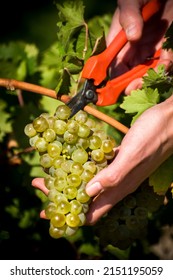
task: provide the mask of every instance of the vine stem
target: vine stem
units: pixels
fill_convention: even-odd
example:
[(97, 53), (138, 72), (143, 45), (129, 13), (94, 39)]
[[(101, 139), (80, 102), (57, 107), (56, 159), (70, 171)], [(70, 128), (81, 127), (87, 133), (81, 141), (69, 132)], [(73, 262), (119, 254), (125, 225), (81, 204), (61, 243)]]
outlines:
[[(55, 90), (50, 89), (37, 85), (25, 82), (12, 79), (8, 79), (0, 78), (0, 87), (4, 87), (9, 90), (13, 91), (17, 89), (23, 90), (36, 93), (56, 99), (58, 99), (65, 103), (71, 98), (67, 95), (63, 95), (58, 98), (57, 94)], [(128, 132), (128, 127), (127, 127), (118, 121), (110, 117), (96, 109), (88, 105), (84, 106), (84, 111), (107, 123), (115, 128), (125, 134)]]

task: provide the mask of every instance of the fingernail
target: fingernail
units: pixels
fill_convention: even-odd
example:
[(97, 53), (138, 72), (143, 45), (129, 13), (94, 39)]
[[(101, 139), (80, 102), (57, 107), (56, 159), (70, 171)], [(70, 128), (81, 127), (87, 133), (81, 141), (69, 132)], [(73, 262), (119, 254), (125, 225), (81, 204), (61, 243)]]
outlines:
[(128, 26), (126, 30), (126, 33), (127, 37), (133, 37), (136, 33), (136, 25), (134, 24), (132, 24)]
[(99, 183), (101, 182), (96, 182), (86, 188), (86, 191), (89, 196), (92, 196), (97, 194), (103, 189), (101, 184)]

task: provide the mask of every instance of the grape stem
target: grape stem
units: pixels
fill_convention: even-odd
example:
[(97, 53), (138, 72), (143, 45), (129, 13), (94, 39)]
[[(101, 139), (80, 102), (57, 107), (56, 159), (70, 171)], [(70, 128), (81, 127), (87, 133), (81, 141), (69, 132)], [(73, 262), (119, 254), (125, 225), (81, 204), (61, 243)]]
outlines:
[[(63, 95), (59, 97), (57, 95), (56, 91), (52, 89), (50, 89), (37, 85), (25, 82), (12, 79), (10, 79), (0, 78), (0, 87), (4, 87), (8, 90), (14, 91), (14, 90), (18, 89), (27, 91), (32, 92), (50, 97), (55, 99), (59, 99), (63, 102), (65, 103), (71, 98), (67, 95)], [(114, 127), (118, 130), (125, 134), (128, 132), (128, 127), (127, 127), (118, 121), (94, 108), (88, 105), (86, 105), (83, 110), (90, 114), (103, 121)]]

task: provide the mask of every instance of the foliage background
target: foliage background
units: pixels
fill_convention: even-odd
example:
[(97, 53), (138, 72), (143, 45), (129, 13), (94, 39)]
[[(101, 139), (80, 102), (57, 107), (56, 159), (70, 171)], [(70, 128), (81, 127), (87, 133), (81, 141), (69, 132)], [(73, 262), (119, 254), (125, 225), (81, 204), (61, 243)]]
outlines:
[[(160, 228), (161, 225), (171, 225), (172, 221), (170, 215), (173, 207), (170, 203), (158, 216), (151, 226), (148, 240), (144, 240), (143, 244), (139, 243), (135, 244), (130, 250), (123, 251), (112, 248), (105, 250), (99, 246), (92, 227), (83, 227), (75, 237), (67, 239), (55, 240), (49, 237), (48, 229), (49, 225), (48, 222), (39, 218), (39, 213), (43, 206), (44, 196), (31, 187), (31, 182), (34, 177), (43, 175), (38, 163), (38, 159), (36, 153), (25, 153), (28, 146), (28, 141), (23, 132), (24, 127), (29, 121), (31, 117), (34, 118), (44, 111), (54, 112), (58, 102), (31, 93), (25, 92), (22, 96), (22, 105), (20, 102), (20, 93), (16, 94), (11, 93), (0, 87), (0, 112), (1, 110), (0, 131), (0, 259), (39, 259), (61, 259), (132, 259), (159, 258), (159, 256), (149, 250), (149, 246), (158, 242), (161, 233)], [(6, 2), (1, 3), (0, 32), (0, 44), (8, 43), (12, 41), (23, 41), (31, 44), (35, 44), (41, 53), (45, 51), (57, 38), (57, 10), (52, 0), (39, 0), (35, 1), (31, 0), (27, 0), (22, 2), (18, 1)], [(110, 0), (105, 1), (101, 0), (84, 0), (85, 10), (85, 19), (89, 19), (96, 15), (113, 14), (116, 5), (116, 1)], [(0, 69), (0, 76), (13, 78), (13, 65), (9, 63), (9, 68), (1, 62)], [(26, 81), (38, 84), (39, 80), (36, 72), (26, 77)], [(111, 109), (107, 108), (107, 113), (112, 114)], [(117, 142), (121, 137), (123, 135), (117, 135)], [(109, 129), (110, 133), (115, 133), (110, 127)], [(116, 118), (121, 118), (118, 112)]]

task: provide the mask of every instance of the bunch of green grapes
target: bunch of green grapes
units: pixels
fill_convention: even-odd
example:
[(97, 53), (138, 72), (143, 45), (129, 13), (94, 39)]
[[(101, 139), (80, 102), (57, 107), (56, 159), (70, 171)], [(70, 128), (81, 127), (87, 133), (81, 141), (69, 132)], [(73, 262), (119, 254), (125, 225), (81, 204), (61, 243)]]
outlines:
[(127, 196), (112, 208), (108, 214), (99, 221), (95, 227), (95, 232), (99, 239), (101, 246), (105, 247), (109, 244), (123, 250), (131, 246), (135, 240), (139, 240), (145, 238), (148, 232), (148, 224), (153, 214), (157, 211), (162, 207), (164, 200), (164, 195), (160, 195), (154, 192), (152, 187), (147, 184), (145, 181), (136, 191), (132, 193)]
[(113, 138), (107, 135), (104, 130), (97, 126), (97, 122), (90, 118), (87, 113), (81, 110), (73, 118), (69, 118), (71, 111), (67, 105), (61, 103), (56, 110), (54, 116), (44, 113), (39, 116), (30, 123), (25, 126), (24, 131), (29, 138), (29, 144), (38, 151), (40, 156), (40, 163), (46, 175), (44, 179), (46, 187), (49, 191), (48, 196), (48, 202), (45, 210), (46, 218), (50, 220), (49, 234), (54, 238), (58, 238), (64, 236), (69, 236), (75, 233), (79, 227), (85, 224), (86, 214), (88, 210), (91, 199), (87, 194), (85, 190), (86, 184), (103, 168), (107, 166), (114, 157), (114, 152), (115, 142)]

